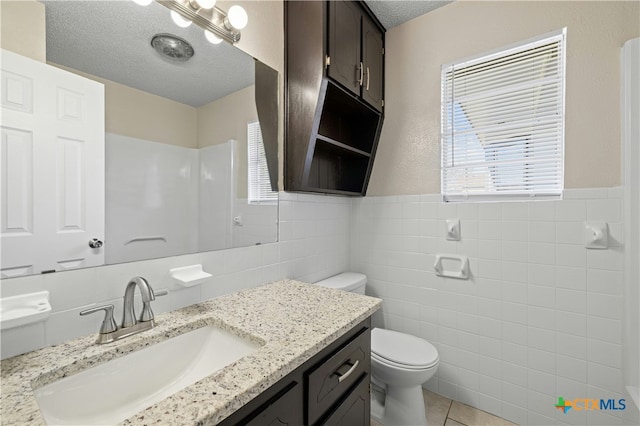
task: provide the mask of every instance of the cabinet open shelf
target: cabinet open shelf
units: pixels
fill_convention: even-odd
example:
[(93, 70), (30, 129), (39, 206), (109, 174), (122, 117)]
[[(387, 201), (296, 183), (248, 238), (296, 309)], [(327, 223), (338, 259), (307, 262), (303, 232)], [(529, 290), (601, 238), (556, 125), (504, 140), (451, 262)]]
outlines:
[(351, 149), (347, 149), (321, 139), (317, 139), (307, 179), (307, 187), (310, 189), (321, 189), (326, 192), (347, 193), (360, 193), (362, 192), (369, 165), (370, 155), (356, 152)]
[(310, 157), (306, 164), (303, 179), (305, 190), (348, 195), (357, 195), (365, 192), (373, 155), (381, 123), (381, 114), (345, 90), (336, 83), (326, 78), (322, 81), (319, 104), (323, 107), (316, 115), (315, 122), (309, 145)]
[(317, 139), (323, 142), (325, 142), (336, 146), (346, 150), (354, 152), (354, 153), (370, 157), (371, 154), (367, 152), (357, 149), (332, 139), (321, 135), (317, 135)]
[(317, 134), (367, 153), (372, 152), (379, 120), (380, 114), (361, 101), (345, 91), (336, 84), (330, 80), (325, 80), (323, 85), (326, 89), (323, 108), (317, 132)]

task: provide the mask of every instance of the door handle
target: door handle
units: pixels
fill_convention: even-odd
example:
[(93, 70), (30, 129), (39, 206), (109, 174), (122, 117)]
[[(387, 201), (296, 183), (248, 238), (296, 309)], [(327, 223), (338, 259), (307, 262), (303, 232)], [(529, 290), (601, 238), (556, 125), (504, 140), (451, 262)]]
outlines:
[(103, 246), (103, 242), (100, 240), (96, 238), (94, 238), (89, 241), (89, 247), (92, 248), (96, 249), (101, 247)]
[(359, 86), (361, 86), (363, 85), (364, 77), (363, 75), (364, 71), (363, 63), (361, 61), (359, 64), (359, 78), (357, 82)]

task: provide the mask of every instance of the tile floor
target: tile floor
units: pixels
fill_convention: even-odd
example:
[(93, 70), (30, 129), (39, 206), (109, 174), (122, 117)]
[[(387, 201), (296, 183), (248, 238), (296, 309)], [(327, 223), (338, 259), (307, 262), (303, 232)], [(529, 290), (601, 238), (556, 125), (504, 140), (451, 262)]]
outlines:
[[(518, 426), (513, 423), (501, 418), (482, 411), (456, 401), (454, 401), (429, 391), (423, 390), (426, 408), (427, 422), (429, 426)], [(371, 419), (371, 426), (383, 426)]]

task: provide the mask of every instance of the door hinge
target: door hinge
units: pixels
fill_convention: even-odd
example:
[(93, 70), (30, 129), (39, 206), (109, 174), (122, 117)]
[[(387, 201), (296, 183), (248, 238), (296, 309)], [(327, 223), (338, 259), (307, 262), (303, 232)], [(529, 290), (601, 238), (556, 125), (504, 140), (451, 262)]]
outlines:
[(325, 67), (329, 67), (330, 65), (331, 59), (330, 61), (330, 56), (328, 55), (326, 55), (325, 60)]

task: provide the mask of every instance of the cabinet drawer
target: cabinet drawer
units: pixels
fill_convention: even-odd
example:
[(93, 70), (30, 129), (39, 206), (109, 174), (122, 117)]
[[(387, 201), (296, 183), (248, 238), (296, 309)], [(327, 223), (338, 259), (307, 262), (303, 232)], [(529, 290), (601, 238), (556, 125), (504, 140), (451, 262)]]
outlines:
[(314, 424), (339, 400), (364, 376), (367, 376), (370, 370), (370, 328), (363, 328), (354, 338), (327, 359), (316, 366), (307, 374), (308, 386), (308, 424)]

